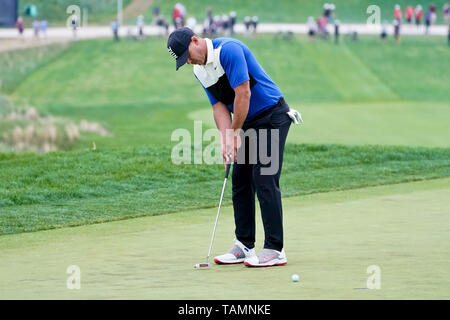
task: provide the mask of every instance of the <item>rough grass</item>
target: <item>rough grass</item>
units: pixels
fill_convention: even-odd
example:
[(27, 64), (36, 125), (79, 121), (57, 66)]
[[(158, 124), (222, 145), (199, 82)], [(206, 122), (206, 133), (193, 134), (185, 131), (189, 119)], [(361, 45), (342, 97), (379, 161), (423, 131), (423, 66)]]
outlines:
[(40, 46), (24, 50), (0, 52), (0, 92), (7, 93), (11, 92), (24, 78), (64, 52), (70, 45), (69, 43), (61, 43), (59, 44), (54, 44), (46, 46)]
[[(173, 165), (170, 159), (170, 147), (142, 147), (128, 150), (81, 151), (68, 153), (50, 153), (46, 155), (26, 154), (0, 154), (2, 169), (0, 173), (0, 203), (1, 215), (0, 234), (4, 234), (94, 223), (140, 216), (161, 214), (180, 210), (215, 206), (222, 181), (223, 166), (191, 165)], [(287, 145), (281, 187), (284, 196), (289, 196), (419, 180), (450, 176), (450, 149), (402, 148), (376, 146), (352, 147), (333, 145)], [(229, 188), (224, 203), (229, 205), (231, 197)]]

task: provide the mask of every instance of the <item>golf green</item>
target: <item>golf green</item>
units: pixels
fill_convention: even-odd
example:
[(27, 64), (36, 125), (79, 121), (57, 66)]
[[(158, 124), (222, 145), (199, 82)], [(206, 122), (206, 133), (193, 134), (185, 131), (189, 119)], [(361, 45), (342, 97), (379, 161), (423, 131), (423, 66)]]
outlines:
[[(447, 274), (450, 257), (448, 246), (450, 239), (450, 178), (309, 195), (284, 199), (285, 241), (288, 264), (282, 267), (253, 269), (241, 265), (217, 266), (203, 270), (194, 270), (193, 265), (205, 260), (216, 212), (213, 208), (78, 227), (2, 236), (0, 243), (0, 299), (94, 299), (129, 299), (323, 299), (450, 299), (450, 281)], [(224, 207), (219, 221), (213, 254), (223, 253), (233, 244), (233, 226), (232, 207)], [(365, 290), (368, 277), (367, 267), (377, 265), (381, 272), (381, 289)], [(66, 283), (69, 276), (66, 271), (70, 265), (79, 266), (81, 273), (81, 289), (68, 290)], [(263, 237), (261, 219), (257, 219), (257, 251), (261, 248)], [(301, 280), (296, 283), (291, 281), (291, 274), (298, 274)]]

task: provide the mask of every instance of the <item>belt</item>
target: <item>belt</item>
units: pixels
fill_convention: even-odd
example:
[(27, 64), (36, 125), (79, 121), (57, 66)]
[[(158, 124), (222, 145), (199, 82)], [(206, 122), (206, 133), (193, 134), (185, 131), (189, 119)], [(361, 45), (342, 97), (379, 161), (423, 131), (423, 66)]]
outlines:
[(281, 97), (275, 105), (271, 106), (268, 108), (257, 114), (256, 116), (249, 120), (249, 122), (251, 122), (262, 118), (266, 116), (271, 112), (272, 112), (274, 108), (281, 105), (285, 103), (285, 101), (283, 97)]

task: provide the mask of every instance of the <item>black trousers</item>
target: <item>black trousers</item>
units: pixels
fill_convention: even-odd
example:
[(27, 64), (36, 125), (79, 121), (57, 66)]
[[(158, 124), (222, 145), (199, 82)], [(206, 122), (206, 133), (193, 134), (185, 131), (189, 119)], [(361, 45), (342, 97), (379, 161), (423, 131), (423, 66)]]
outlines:
[(283, 98), (278, 103), (255, 118), (244, 124), (243, 129), (245, 136), (241, 138), (242, 144), (238, 151), (238, 161), (233, 165), (232, 180), (232, 195), (235, 223), (235, 234), (237, 239), (250, 249), (254, 247), (255, 239), (255, 192), (258, 197), (265, 234), (264, 248), (281, 251), (283, 244), (282, 203), (279, 182), (282, 166), (285, 143), (291, 123), (291, 119), (286, 113), (290, 109)]

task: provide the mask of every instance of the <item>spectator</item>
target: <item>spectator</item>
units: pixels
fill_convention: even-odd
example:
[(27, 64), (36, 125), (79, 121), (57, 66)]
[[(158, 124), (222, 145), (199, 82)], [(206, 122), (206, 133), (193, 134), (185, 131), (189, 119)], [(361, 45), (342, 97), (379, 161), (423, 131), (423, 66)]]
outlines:
[(339, 28), (340, 22), (339, 20), (335, 20), (334, 23), (334, 28), (335, 32), (334, 30), (335, 40), (335, 44), (338, 44), (339, 42)]
[(176, 3), (174, 7), (172, 12), (173, 18), (173, 22), (176, 29), (183, 27), (184, 27), (185, 23), (185, 19), (186, 9), (181, 3)]
[(443, 7), (443, 17), (445, 24), (449, 24), (450, 20), (450, 5), (447, 3), (445, 3)]
[(213, 35), (214, 31), (214, 22), (212, 10), (209, 6), (207, 9), (207, 15), (204, 21), (203, 35), (211, 37)]
[(436, 19), (436, 9), (434, 5), (432, 4), (431, 4), (425, 16), (426, 32), (427, 35), (429, 33), (429, 29), (434, 23)]
[(423, 10), (421, 5), (417, 5), (415, 11), (415, 17), (416, 25), (420, 25), (422, 20), (423, 14)]
[(426, 29), (425, 33), (428, 34), (429, 30), (429, 28), (431, 25), (431, 11), (428, 10), (425, 16), (425, 21)]
[(235, 33), (234, 28), (236, 21), (236, 12), (232, 11), (230, 13), (230, 21), (229, 19), (230, 26), (229, 24), (231, 35), (234, 35)]
[(48, 37), (47, 36), (48, 22), (47, 20), (43, 20), (42, 22), (41, 20), (40, 27), (41, 31), (44, 38)]
[(221, 27), (221, 17), (219, 15), (215, 15), (213, 19), (213, 35), (218, 35), (220, 31)]
[(405, 12), (405, 16), (408, 23), (409, 24), (411, 24), (413, 19), (414, 13), (414, 8), (410, 5), (406, 7)]
[(429, 7), (430, 11), (434, 13), (436, 13), (436, 6), (434, 4), (430, 4)]
[(71, 21), (72, 29), (73, 33), (73, 37), (76, 38), (77, 36), (77, 31), (79, 23), (78, 20), (78, 16), (74, 14), (73, 16), (72, 14)]
[(249, 35), (250, 33), (250, 27), (252, 23), (251, 18), (248, 16), (247, 15), (244, 19), (244, 23), (246, 31), (246, 35)]
[(330, 4), (326, 3), (323, 6), (323, 16), (328, 19), (330, 17), (331, 13), (331, 11)]
[(318, 31), (319, 36), (320, 36), (323, 38), (327, 38), (328, 36), (327, 24), (328, 22), (327, 18), (324, 16), (320, 16), (317, 21)]
[(137, 19), (138, 34), (138, 38), (139, 40), (143, 40), (144, 38), (144, 28), (145, 24), (144, 23), (144, 19), (143, 15), (139, 15)]
[(382, 29), (380, 37), (380, 42), (385, 42), (385, 41), (387, 38), (387, 23), (388, 25), (387, 21), (383, 21), (382, 25)]
[(24, 22), (22, 17), (20, 16), (19, 16), (16, 22), (15, 26), (17, 29), (19, 33), (19, 37), (23, 39), (24, 26)]
[(435, 24), (436, 20), (436, 6), (434, 4), (430, 4), (429, 9), (429, 10), (431, 13), (431, 25)]
[(317, 25), (313, 17), (311, 15), (308, 19), (307, 24), (308, 29), (308, 33), (309, 39), (312, 39), (315, 35), (317, 31)]
[(395, 5), (394, 12), (394, 19), (398, 21), (400, 24), (402, 21), (402, 13), (400, 5), (396, 4), (398, 5)]
[(40, 24), (40, 22), (36, 20), (34, 20), (32, 24), (32, 27), (34, 31), (34, 36), (37, 38), (39, 38)]
[(175, 29), (177, 29), (181, 27), (181, 23), (180, 12), (178, 8), (174, 7), (172, 11), (172, 16), (173, 22)]
[(160, 10), (158, 6), (156, 6), (153, 10), (153, 14), (152, 25), (154, 25), (158, 26), (158, 35), (161, 37), (164, 33), (168, 35), (169, 25), (164, 18), (160, 13)]
[(222, 28), (221, 33), (227, 35), (228, 35), (229, 31), (230, 23), (229, 19), (230, 20), (228, 15), (224, 15), (222, 16), (221, 25)]
[(252, 19), (253, 34), (257, 34), (256, 33), (258, 22), (258, 18), (257, 16), (253, 16)]
[(401, 24), (399, 20), (395, 19), (393, 22), (394, 28), (394, 37), (397, 44), (399, 44), (401, 43), (400, 32), (400, 28)]
[(111, 28), (113, 33), (114, 39), (115, 41), (119, 41), (119, 36), (118, 31), (119, 33), (119, 27), (118, 22), (114, 20), (114, 21), (111, 22)]
[(415, 11), (415, 21), (417, 26), (418, 26), (422, 23), (422, 19), (424, 14), (423, 13), (423, 8), (420, 4), (416, 6)]
[(167, 36), (169, 29), (169, 25), (163, 17), (163, 16), (158, 14), (156, 17), (155, 15), (152, 21), (152, 24), (156, 24), (159, 28), (158, 29), (158, 35), (161, 36), (165, 33)]
[(179, 8), (181, 16), (183, 20), (183, 24), (185, 19), (186, 13), (186, 9), (184, 5), (180, 3), (177, 3), (175, 6)]
[(448, 44), (450, 47), (450, 26), (449, 24), (448, 31)]
[(327, 19), (328, 19), (328, 22), (333, 23), (334, 23), (334, 15), (335, 5), (333, 4), (329, 4), (329, 15)]

